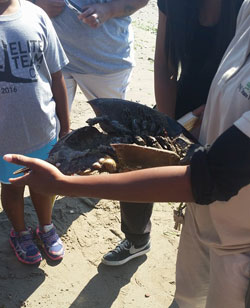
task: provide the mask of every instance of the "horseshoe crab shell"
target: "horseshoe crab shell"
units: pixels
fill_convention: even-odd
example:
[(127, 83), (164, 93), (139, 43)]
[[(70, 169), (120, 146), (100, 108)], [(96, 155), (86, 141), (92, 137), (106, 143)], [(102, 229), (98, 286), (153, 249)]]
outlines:
[(61, 172), (68, 175), (73, 174), (85, 175), (94, 173), (107, 172), (120, 172), (137, 169), (169, 165), (187, 164), (189, 161), (194, 151), (199, 145), (196, 139), (183, 127), (177, 122), (157, 111), (139, 103), (118, 99), (99, 98), (88, 102), (96, 114), (95, 118), (86, 120), (88, 126), (77, 129), (58, 141), (49, 154), (48, 161), (58, 167)]
[(151, 167), (156, 167), (170, 165), (179, 165), (179, 156), (175, 153), (171, 151), (166, 150), (162, 150), (157, 148), (146, 147), (133, 144), (111, 144), (112, 148), (116, 151), (117, 158), (120, 169), (125, 171), (148, 168)]

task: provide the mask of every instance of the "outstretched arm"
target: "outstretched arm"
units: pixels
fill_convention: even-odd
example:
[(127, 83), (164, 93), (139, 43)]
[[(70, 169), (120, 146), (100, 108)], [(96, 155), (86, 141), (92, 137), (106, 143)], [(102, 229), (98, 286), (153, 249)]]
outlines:
[(57, 168), (48, 163), (38, 159), (34, 159), (19, 155), (8, 155), (4, 158), (10, 162), (27, 166), (33, 171), (17, 179), (10, 179), (10, 182), (17, 185), (28, 185), (34, 190), (40, 193), (47, 194), (54, 194), (70, 196), (80, 196), (101, 198), (105, 199), (120, 200), (130, 202), (177, 201), (193, 201), (189, 173), (189, 167), (185, 166), (176, 166), (147, 169), (117, 174), (105, 174), (89, 176), (66, 176), (59, 172)]
[(192, 158), (190, 166), (173, 166), (153, 168), (117, 174), (86, 176), (66, 176), (59, 172), (57, 168), (41, 160), (29, 158), (19, 155), (5, 155), (4, 160), (29, 167), (32, 171), (17, 179), (10, 179), (10, 182), (17, 185), (28, 185), (36, 191), (45, 194), (55, 194), (71, 196), (83, 196), (126, 201), (129, 202), (180, 202), (195, 201), (200, 204), (209, 204), (217, 200), (226, 201), (238, 193), (240, 189), (250, 183), (250, 138), (233, 125), (214, 142), (210, 149), (202, 148), (195, 152)]

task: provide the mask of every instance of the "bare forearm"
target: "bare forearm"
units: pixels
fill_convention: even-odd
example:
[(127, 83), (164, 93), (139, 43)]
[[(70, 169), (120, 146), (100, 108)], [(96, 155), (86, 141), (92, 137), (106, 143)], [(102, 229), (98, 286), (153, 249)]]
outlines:
[[(193, 155), (189, 166), (172, 166), (147, 169), (124, 173), (107, 175), (83, 176), (65, 176), (54, 166), (45, 161), (16, 154), (5, 155), (4, 159), (9, 162), (28, 167), (31, 171), (18, 178), (9, 179), (12, 184), (23, 187), (27, 185), (37, 192), (42, 194), (55, 195), (78, 196), (93, 197), (139, 203), (142, 202), (187, 202), (194, 201), (199, 204), (210, 204), (217, 200), (222, 201), (227, 201), (231, 198), (239, 193), (240, 189), (250, 184), (250, 145), (249, 136), (233, 125), (220, 136), (216, 140), (209, 148), (201, 148), (195, 151)], [(250, 117), (250, 112), (246, 112), (243, 116), (244, 120)], [(236, 146), (232, 149), (232, 143)]]
[(158, 110), (174, 118), (175, 114), (175, 109), (177, 86), (177, 75), (176, 71), (168, 58), (166, 54), (166, 47), (165, 43), (167, 19), (165, 15), (159, 10), (159, 17), (158, 28), (157, 32), (155, 53), (154, 72), (154, 77), (155, 97)]
[(64, 79), (62, 74), (60, 70), (59, 72), (52, 74), (52, 90), (54, 99), (56, 103), (56, 113), (58, 117), (60, 124), (61, 129), (60, 132), (60, 136), (64, 135), (64, 134), (69, 132), (70, 125), (69, 114), (69, 109), (68, 105), (66, 88)]
[(109, 6), (110, 16), (110, 18), (121, 17), (129, 16), (131, 15), (141, 8), (145, 6), (148, 2), (148, 0), (114, 0), (114, 1), (106, 3), (104, 4), (108, 6)]
[(125, 201), (130, 202), (166, 202), (189, 201), (193, 201), (190, 179), (190, 171), (188, 166), (174, 166), (172, 167), (163, 167), (130, 172), (118, 174), (90, 176), (83, 177), (75, 176), (64, 176), (57, 187), (57, 193), (59, 194), (71, 196), (82, 196)]
[(177, 83), (175, 79), (170, 77), (171, 76), (167, 76), (166, 72), (158, 72), (159, 73), (155, 73), (154, 88), (155, 86), (155, 97), (157, 108), (159, 111), (164, 113), (173, 118), (175, 117), (176, 96), (177, 88), (176, 90), (177, 84)]

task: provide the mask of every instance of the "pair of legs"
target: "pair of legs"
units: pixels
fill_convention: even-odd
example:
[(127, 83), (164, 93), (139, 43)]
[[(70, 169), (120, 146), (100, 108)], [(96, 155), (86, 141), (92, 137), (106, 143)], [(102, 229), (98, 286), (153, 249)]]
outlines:
[[(2, 205), (15, 231), (18, 232), (25, 231), (26, 229), (24, 218), (24, 201), (23, 197), (24, 191), (24, 187), (17, 187), (10, 184), (2, 184), (2, 188), (1, 199)], [(36, 211), (38, 217), (39, 223), (42, 226), (51, 224), (52, 209), (53, 205), (53, 201), (51, 197), (39, 194), (34, 192), (30, 188), (30, 196)]]
[[(185, 221), (182, 232), (180, 242), (178, 253), (176, 269), (176, 289), (175, 300), (178, 304), (179, 308), (245, 308), (245, 299), (249, 282), (250, 272), (250, 253), (242, 253), (239, 251), (225, 251), (219, 250), (211, 245), (208, 246), (205, 241), (200, 239), (196, 231), (196, 223), (190, 210), (188, 209), (185, 216)], [(173, 305), (170, 307), (177, 307)]]
[[(10, 233), (10, 243), (17, 257), (22, 263), (33, 264), (40, 262), (42, 258), (40, 251), (33, 241), (33, 233), (31, 228), (26, 228), (24, 216), (24, 187), (17, 187), (9, 183), (8, 178), (17, 176), (12, 173), (21, 167), (5, 162), (1, 156), (0, 158), (0, 179), (2, 188), (1, 195), (1, 199), (2, 205), (13, 227)], [(42, 195), (34, 192), (30, 188), (30, 196), (37, 214), (39, 222), (39, 226), (36, 230), (37, 237), (41, 240), (42, 244), (47, 255), (53, 260), (57, 260), (62, 259), (64, 252), (63, 246), (59, 237), (58, 236), (52, 223), (52, 210), (54, 201), (54, 197)], [(44, 146), (26, 155), (42, 159), (46, 159), (51, 148), (56, 142), (56, 138)]]
[[(97, 98), (116, 98), (125, 99), (126, 91), (130, 80), (132, 69), (128, 69), (123, 71), (107, 75), (93, 75), (64, 72), (64, 76), (68, 94), (69, 107), (71, 108), (75, 95), (77, 86), (78, 85), (85, 96), (89, 100)], [(151, 227), (150, 217), (151, 217), (153, 205), (152, 203), (146, 203), (142, 204), (121, 202), (121, 229), (127, 238), (135, 247), (144, 246), (149, 242)], [(119, 265), (118, 263), (113, 265)], [(108, 264), (111, 265), (112, 262)]]
[[(13, 174), (14, 171), (20, 168), (20, 166), (15, 165), (5, 162), (1, 157), (0, 164), (1, 179), (2, 186), (1, 199), (2, 205), (15, 231), (18, 232), (25, 231), (26, 229), (24, 219), (24, 201), (23, 197), (24, 193), (24, 187), (17, 187), (10, 184), (8, 180), (9, 177), (16, 177)], [(53, 199), (48, 196), (38, 194), (34, 192), (30, 189), (30, 196), (37, 213), (38, 219), (41, 226), (51, 224), (51, 220), (53, 203)], [(56, 142), (56, 138), (44, 146), (26, 155), (37, 158), (46, 159), (48, 155), (48, 153)]]

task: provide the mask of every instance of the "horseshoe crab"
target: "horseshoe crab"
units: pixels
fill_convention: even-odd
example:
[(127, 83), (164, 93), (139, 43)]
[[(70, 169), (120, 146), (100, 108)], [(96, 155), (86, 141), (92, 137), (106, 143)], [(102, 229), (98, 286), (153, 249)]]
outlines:
[(183, 127), (177, 122), (163, 114), (142, 104), (119, 99), (100, 98), (88, 101), (97, 116), (86, 121), (88, 125), (78, 129), (70, 133), (59, 140), (49, 153), (48, 161), (57, 167), (63, 173), (69, 175), (76, 174), (81, 175), (85, 175), (104, 172), (122, 172), (130, 170), (160, 166), (186, 164), (189, 162), (194, 151), (199, 145), (196, 139)]

